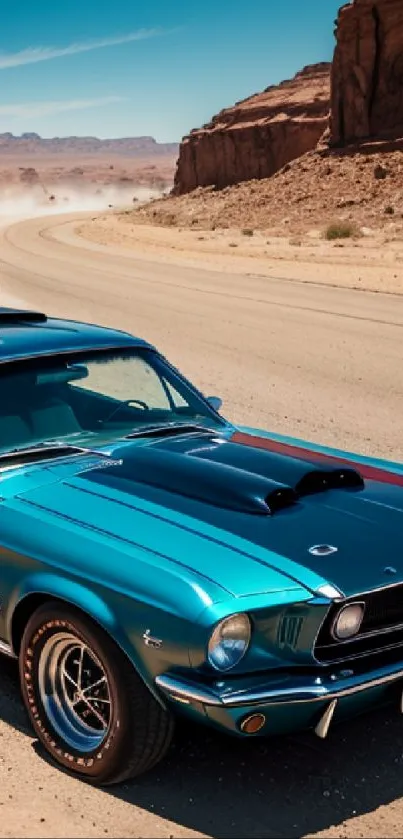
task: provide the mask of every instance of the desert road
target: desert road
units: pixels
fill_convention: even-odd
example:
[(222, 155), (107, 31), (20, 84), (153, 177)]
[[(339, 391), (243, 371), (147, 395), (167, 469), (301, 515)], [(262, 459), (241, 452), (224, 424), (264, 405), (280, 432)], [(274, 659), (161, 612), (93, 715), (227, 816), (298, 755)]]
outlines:
[[(54, 315), (95, 321), (129, 330), (151, 340), (206, 393), (224, 398), (224, 411), (229, 419), (344, 448), (397, 459), (403, 456), (402, 414), (403, 390), (403, 297), (370, 293), (249, 275), (241, 276), (143, 258), (131, 251), (87, 243), (76, 235), (77, 216), (56, 216), (15, 223), (0, 229), (0, 305), (18, 304), (42, 309)], [(396, 709), (387, 709), (334, 730), (324, 743), (307, 736), (243, 744), (205, 731), (181, 729), (168, 759), (149, 775), (131, 784), (106, 791), (92, 789), (52, 768), (33, 741), (20, 704), (15, 666), (0, 660), (0, 836), (43, 837), (188, 837), (298, 837), (322, 834), (328, 837), (403, 836), (403, 720)]]

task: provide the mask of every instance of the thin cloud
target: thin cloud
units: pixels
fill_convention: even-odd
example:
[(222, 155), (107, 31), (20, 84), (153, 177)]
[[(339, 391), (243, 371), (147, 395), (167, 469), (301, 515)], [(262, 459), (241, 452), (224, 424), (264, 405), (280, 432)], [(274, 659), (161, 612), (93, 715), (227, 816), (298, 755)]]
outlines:
[(114, 96), (103, 97), (88, 99), (60, 100), (0, 105), (0, 117), (17, 118), (27, 119), (51, 115), (69, 111), (82, 110), (95, 107), (103, 106), (114, 103), (124, 101), (124, 97)]
[(22, 66), (50, 60), (61, 57), (69, 56), (90, 51), (129, 43), (154, 38), (166, 33), (165, 30), (155, 28), (153, 29), (142, 29), (120, 36), (88, 41), (79, 42), (75, 42), (64, 47), (32, 47), (13, 53), (8, 53), (0, 52), (0, 70)]

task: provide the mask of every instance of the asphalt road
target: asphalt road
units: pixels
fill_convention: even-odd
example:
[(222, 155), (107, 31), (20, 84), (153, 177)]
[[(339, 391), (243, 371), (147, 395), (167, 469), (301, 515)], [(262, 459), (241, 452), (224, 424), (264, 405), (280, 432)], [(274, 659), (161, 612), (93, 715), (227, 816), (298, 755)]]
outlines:
[[(403, 382), (403, 297), (369, 294), (283, 280), (231, 275), (142, 260), (128, 253), (85, 244), (74, 235), (74, 219), (56, 218), (17, 223), (0, 231), (0, 303), (13, 300), (57, 314), (111, 324), (142, 335), (158, 345), (203, 391), (223, 395), (227, 414), (232, 419), (347, 448), (392, 457), (403, 456), (401, 426)], [(398, 706), (333, 729), (324, 743), (310, 736), (244, 744), (203, 730), (180, 728), (173, 750), (164, 764), (139, 781), (106, 792), (90, 788), (53, 768), (33, 741), (20, 704), (15, 665), (0, 661), (0, 836), (75, 836), (180, 837), (198, 835), (223, 837), (299, 837), (323, 832), (326, 837), (403, 836), (403, 731)]]

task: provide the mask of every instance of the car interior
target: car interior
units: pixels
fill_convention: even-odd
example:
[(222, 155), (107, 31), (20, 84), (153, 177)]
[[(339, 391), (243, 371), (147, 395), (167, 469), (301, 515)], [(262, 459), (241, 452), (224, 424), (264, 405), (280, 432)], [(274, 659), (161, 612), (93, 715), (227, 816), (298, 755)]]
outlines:
[(140, 424), (162, 423), (173, 419), (184, 420), (194, 417), (194, 409), (186, 403), (176, 404), (174, 398), (167, 393), (167, 408), (150, 407), (144, 402), (136, 399), (124, 401), (76, 385), (89, 375), (85, 364), (73, 364), (57, 369), (26, 371), (0, 376), (0, 450), (7, 450), (14, 447), (34, 445), (42, 441), (57, 440), (87, 433), (115, 431), (120, 429), (129, 431)]

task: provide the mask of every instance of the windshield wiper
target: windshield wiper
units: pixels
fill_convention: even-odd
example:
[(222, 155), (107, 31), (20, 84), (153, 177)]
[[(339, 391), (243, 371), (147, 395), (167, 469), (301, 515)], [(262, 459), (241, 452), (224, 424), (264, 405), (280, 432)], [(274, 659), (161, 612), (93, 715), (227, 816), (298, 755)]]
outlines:
[(169, 423), (171, 424), (143, 426), (143, 428), (134, 430), (126, 435), (124, 439), (131, 439), (141, 437), (148, 437), (173, 436), (179, 434), (198, 433), (211, 434), (212, 430), (202, 425), (187, 423)]

